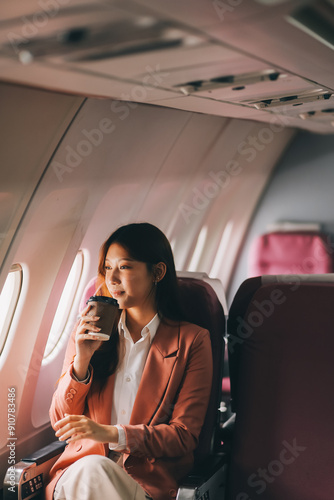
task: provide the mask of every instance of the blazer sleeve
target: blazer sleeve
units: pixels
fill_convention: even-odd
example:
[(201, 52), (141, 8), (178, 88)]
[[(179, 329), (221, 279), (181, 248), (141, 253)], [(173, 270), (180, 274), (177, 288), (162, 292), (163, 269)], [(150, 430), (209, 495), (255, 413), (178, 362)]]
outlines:
[(198, 439), (206, 413), (212, 385), (212, 352), (209, 332), (201, 329), (194, 339), (188, 353), (184, 371), (174, 399), (170, 405), (172, 411), (168, 423), (160, 423), (159, 419), (150, 425), (126, 425), (122, 426), (125, 432), (127, 441), (127, 453), (140, 457), (145, 456), (149, 458), (172, 457), (182, 456), (194, 450), (198, 443)]
[(91, 375), (88, 383), (83, 383), (76, 381), (73, 377), (73, 362), (75, 354), (75, 342), (76, 324), (69, 340), (62, 369), (62, 374), (58, 382), (58, 385), (53, 396), (49, 412), (51, 423), (53, 427), (56, 422), (67, 414), (75, 414), (80, 415), (84, 413), (86, 404), (86, 398), (91, 386), (93, 378), (93, 369), (90, 365), (90, 371)]

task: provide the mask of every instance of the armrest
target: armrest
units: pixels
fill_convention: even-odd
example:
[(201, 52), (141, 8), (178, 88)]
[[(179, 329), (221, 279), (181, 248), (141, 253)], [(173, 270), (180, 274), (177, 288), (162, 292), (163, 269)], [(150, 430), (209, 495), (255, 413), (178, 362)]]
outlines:
[(64, 441), (56, 441), (51, 443), (22, 459), (22, 461), (27, 462), (35, 462), (37, 466), (43, 463), (47, 461), (54, 457), (59, 456), (65, 448), (66, 444)]
[(215, 499), (224, 500), (226, 487), (227, 455), (225, 453), (214, 455), (208, 457), (203, 461), (195, 465), (190, 474), (183, 480), (181, 485), (179, 488), (176, 500), (180, 500), (211, 499)]
[(27, 456), (13, 466), (8, 467), (4, 481), (3, 494), (3, 500), (12, 500), (31, 499), (39, 497), (48, 479), (49, 471), (67, 444), (59, 441), (55, 441), (32, 454)]

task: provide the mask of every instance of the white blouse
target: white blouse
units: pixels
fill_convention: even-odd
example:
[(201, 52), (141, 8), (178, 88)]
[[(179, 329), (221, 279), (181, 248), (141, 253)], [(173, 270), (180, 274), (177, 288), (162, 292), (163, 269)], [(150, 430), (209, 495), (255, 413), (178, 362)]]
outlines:
[(119, 439), (117, 445), (110, 443), (109, 448), (116, 451), (126, 448), (126, 440), (124, 431), (121, 425), (125, 425), (129, 424), (131, 414), (146, 360), (150, 347), (159, 325), (161, 321), (157, 313), (148, 324), (141, 330), (141, 337), (135, 344), (126, 325), (126, 312), (123, 311), (118, 325), (120, 341), (120, 354), (121, 360), (115, 374), (115, 379), (112, 406), (111, 423), (117, 427), (119, 434)]

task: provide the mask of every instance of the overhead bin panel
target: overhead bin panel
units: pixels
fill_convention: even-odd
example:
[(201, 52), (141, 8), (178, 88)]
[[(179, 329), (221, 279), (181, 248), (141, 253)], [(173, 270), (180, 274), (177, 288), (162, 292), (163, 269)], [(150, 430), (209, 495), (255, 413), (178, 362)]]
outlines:
[[(329, 61), (333, 60), (333, 53), (328, 40), (328, 36), (324, 39), (324, 31), (334, 33), (334, 7), (332, 0), (309, 0), (307, 1), (287, 1), (271, 6), (266, 6), (257, 15), (244, 19), (233, 20), (229, 17), (229, 22), (219, 23), (207, 29), (207, 33), (225, 43), (229, 43), (237, 50), (244, 51), (269, 62), (277, 67), (283, 68), (287, 71), (333, 89), (334, 85), (332, 66)], [(314, 18), (321, 14), (322, 22), (326, 24), (326, 30), (319, 26), (319, 32), (323, 35), (318, 37), (315, 29), (308, 29), (308, 23), (304, 20), (304, 26), (300, 14), (306, 9), (312, 13)], [(308, 22), (312, 15), (308, 14)]]
[[(59, 53), (66, 53), (80, 48), (79, 42), (83, 42), (83, 36), (89, 26), (93, 29), (99, 26), (120, 18), (116, 12), (106, 5), (98, 2), (79, 1), (73, 2), (50, 2), (42, 0), (38, 3), (34, 2), (34, 9), (26, 9), (24, 5), (20, 11), (15, 1), (16, 8), (13, 13), (13, 17), (6, 20), (1, 15), (0, 28), (0, 41), (2, 45), (1, 51), (9, 56), (19, 56), (21, 51), (29, 51), (33, 57), (37, 57)], [(82, 37), (79, 39), (80, 31)]]
[[(82, 103), (81, 99), (75, 97), (52, 94), (31, 89), (0, 84), (0, 105), (1, 109), (0, 122), (0, 134), (3, 139), (0, 151), (0, 162), (2, 167), (0, 181), (0, 267), (2, 267), (8, 249), (13, 245), (16, 232), (36, 190), (45, 172), (46, 166), (73, 117)], [(2, 274), (0, 288), (5, 278)]]
[[(142, 54), (163, 50), (201, 45), (207, 43), (207, 37), (182, 24), (167, 19), (158, 14), (153, 13), (144, 7), (138, 7), (133, 3), (125, 1), (118, 5), (114, 3), (101, 5), (93, 2), (89, 5), (67, 8), (58, 8), (58, 12), (36, 12), (29, 16), (15, 18), (6, 23), (0, 23), (0, 31), (1, 53), (10, 57), (16, 54), (20, 58), (24, 57), (24, 53), (29, 53), (32, 61), (45, 56), (52, 62), (91, 62), (105, 60), (109, 61), (107, 74), (118, 76), (121, 70), (121, 77), (128, 77), (143, 72), (145, 65), (141, 65), (140, 58)], [(122, 64), (117, 72), (117, 62), (123, 57), (128, 57), (126, 68)], [(143, 63), (154, 62), (151, 57)], [(112, 59), (116, 60), (113, 65), (109, 63)], [(131, 70), (127, 72), (130, 66)]]
[[(287, 125), (319, 132), (334, 133), (332, 122), (315, 113), (312, 120), (307, 121), (299, 115), (305, 112), (331, 108), (326, 100), (334, 90), (330, 28), (334, 24), (333, 5), (330, 0), (311, 1), (303, 0), (270, 1), (250, 0), (246, 2), (236, 0), (220, 1), (189, 0), (165, 2), (158, 0), (122, 0), (109, 2), (81, 0), (40, 0), (36, 3), (28, 0), (26, 4), (15, 2), (15, 8), (6, 1), (2, 7), (4, 15), (0, 25), (0, 79), (79, 95), (110, 98), (186, 109), (196, 112), (268, 122), (272, 120), (272, 113), (284, 114)], [(317, 101), (314, 109), (304, 108), (314, 97), (323, 104), (320, 108)], [(294, 106), (303, 106), (299, 113), (294, 111)]]
[(331, 9), (329, 3), (322, 0), (312, 4), (310, 3), (295, 9), (292, 14), (287, 17), (287, 21), (317, 40), (329, 47), (329, 48), (334, 49), (334, 32), (333, 28), (334, 24), (334, 9)]
[[(72, 66), (88, 69), (113, 77), (131, 78), (148, 83), (145, 78), (156, 68), (164, 72), (164, 77), (159, 86), (163, 86), (171, 88), (185, 81), (199, 79), (201, 71), (204, 77), (210, 75), (215, 76), (229, 68), (234, 71), (242, 62), (253, 68), (256, 63), (249, 58), (248, 65), (245, 57), (241, 54), (219, 44), (211, 43), (204, 37), (194, 36), (189, 33), (179, 30), (185, 43), (168, 47), (158, 47), (152, 52), (145, 51), (135, 54), (129, 54), (115, 58), (108, 57), (87, 61), (83, 60), (67, 59)], [(175, 87), (175, 92), (180, 90)]]
[[(164, 82), (173, 90), (182, 91), (183, 94), (190, 94), (204, 91), (205, 86), (213, 88), (232, 87), (238, 85), (237, 81), (234, 85), (231, 80), (247, 79), (242, 83), (253, 83), (254, 79), (257, 81), (259, 75), (265, 74), (268, 68), (267, 64), (245, 55), (241, 53), (215, 43), (209, 43), (204, 47), (194, 48), (183, 54), (179, 52), (175, 54), (174, 60), (170, 58), (169, 62), (169, 66), (165, 66), (161, 63), (161, 69), (167, 72)], [(269, 71), (276, 72), (274, 69)]]
[[(12, 23), (13, 19), (17, 18), (19, 13), (20, 16), (30, 16), (36, 13), (37, 8), (40, 12), (47, 11), (50, 13), (50, 18), (57, 14), (60, 10), (76, 8), (78, 6), (92, 5), (92, 0), (58, 0), (54, 2), (48, 0), (36, 2), (36, 0), (15, 0), (15, 3), (11, 0), (2, 0), (1, 7), (1, 23)], [(95, 0), (95, 4), (99, 6), (104, 4), (103, 0)]]
[(191, 0), (191, 5), (187, 2), (178, 0), (137, 0), (137, 2), (148, 7), (152, 7), (161, 13), (168, 17), (180, 20), (196, 28), (204, 28), (224, 22), (232, 22), (241, 19), (247, 19), (251, 16), (258, 15), (263, 9), (261, 3), (254, 0), (213, 0), (209, 2), (201, 0)]

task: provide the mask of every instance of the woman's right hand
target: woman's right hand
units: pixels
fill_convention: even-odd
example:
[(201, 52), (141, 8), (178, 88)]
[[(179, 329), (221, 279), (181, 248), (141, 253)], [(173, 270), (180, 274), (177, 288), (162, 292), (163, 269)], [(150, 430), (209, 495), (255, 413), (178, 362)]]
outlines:
[(100, 329), (93, 323), (100, 318), (96, 316), (88, 316), (87, 314), (91, 307), (89, 304), (81, 313), (81, 318), (76, 331), (75, 342), (76, 340), (76, 354), (73, 367), (75, 376), (80, 380), (84, 380), (87, 374), (88, 368), (91, 358), (96, 350), (101, 346), (102, 342), (95, 337), (92, 333), (87, 334), (87, 331), (99, 333)]

